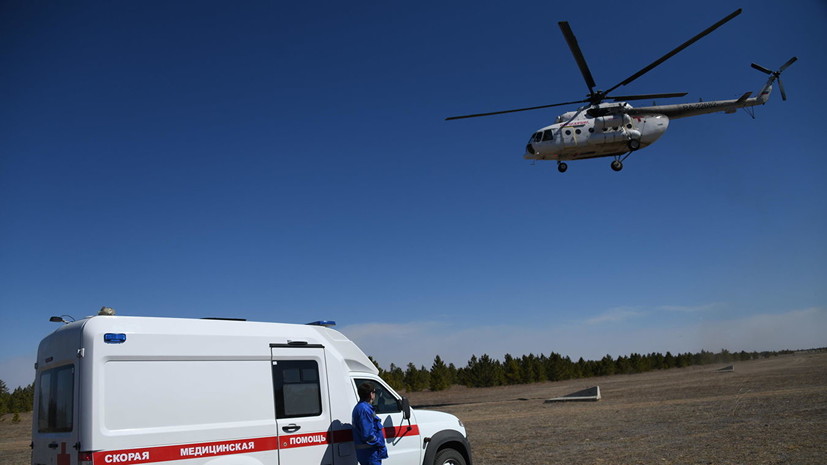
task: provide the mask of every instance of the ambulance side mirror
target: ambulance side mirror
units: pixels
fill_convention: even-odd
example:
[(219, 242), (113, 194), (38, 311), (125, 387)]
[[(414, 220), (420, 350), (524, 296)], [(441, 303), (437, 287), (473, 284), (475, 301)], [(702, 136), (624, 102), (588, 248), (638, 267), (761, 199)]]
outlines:
[(405, 420), (409, 420), (411, 416), (411, 409), (409, 401), (407, 397), (402, 397), (401, 401), (399, 401), (399, 406), (403, 413), (403, 419)]

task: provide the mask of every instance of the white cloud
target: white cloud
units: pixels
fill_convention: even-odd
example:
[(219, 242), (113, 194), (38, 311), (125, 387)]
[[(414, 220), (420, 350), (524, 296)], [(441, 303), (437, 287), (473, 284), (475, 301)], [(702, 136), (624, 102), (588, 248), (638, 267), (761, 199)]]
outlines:
[(592, 325), (608, 323), (615, 323), (641, 317), (647, 315), (647, 312), (635, 307), (617, 307), (609, 310), (595, 317), (586, 320), (586, 324)]
[(690, 313), (707, 312), (723, 308), (723, 303), (711, 303), (709, 304), (700, 305), (694, 306), (661, 306), (657, 309), (669, 312)]
[(612, 308), (594, 317), (588, 319), (584, 322), (589, 325), (595, 325), (611, 323), (617, 323), (644, 317), (650, 317), (664, 312), (671, 313), (684, 313), (682, 314), (709, 312), (716, 310), (722, 309), (724, 305), (720, 303), (711, 303), (693, 306), (686, 306), (666, 305), (652, 308), (627, 306)]

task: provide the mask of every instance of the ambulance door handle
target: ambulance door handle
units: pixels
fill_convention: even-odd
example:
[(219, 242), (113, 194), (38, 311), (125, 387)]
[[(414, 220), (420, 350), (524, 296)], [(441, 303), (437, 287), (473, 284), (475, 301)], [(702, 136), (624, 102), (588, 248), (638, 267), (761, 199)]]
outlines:
[(56, 449), (58, 448), (58, 444), (57, 442), (53, 442), (48, 445), (49, 448)]
[(292, 433), (298, 431), (301, 427), (295, 424), (291, 424), (286, 426), (282, 427), (282, 430), (287, 433)]

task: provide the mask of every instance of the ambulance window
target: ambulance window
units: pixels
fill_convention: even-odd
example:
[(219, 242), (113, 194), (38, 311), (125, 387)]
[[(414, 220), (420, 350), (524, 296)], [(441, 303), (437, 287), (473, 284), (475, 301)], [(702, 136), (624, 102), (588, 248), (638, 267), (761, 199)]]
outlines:
[(545, 141), (549, 141), (553, 140), (553, 134), (551, 129), (546, 129), (548, 130), (543, 131), (543, 136), (542, 140)]
[(318, 365), (316, 361), (309, 360), (305, 361), (278, 361), (273, 364), (273, 376), (275, 392), (276, 418), (288, 418), (317, 416), (322, 413)]
[(45, 371), (40, 374), (38, 402), (38, 432), (45, 433), (71, 432), (73, 428), (74, 373), (74, 365), (67, 365)]
[(542, 139), (542, 132), (538, 132), (534, 134), (534, 138), (533, 138), (535, 142), (540, 142)]
[(368, 379), (354, 379), (356, 386), (366, 383), (371, 384), (376, 391), (375, 406), (376, 413), (386, 414), (384, 413), (395, 413), (402, 412), (397, 398), (381, 384), (374, 380)]

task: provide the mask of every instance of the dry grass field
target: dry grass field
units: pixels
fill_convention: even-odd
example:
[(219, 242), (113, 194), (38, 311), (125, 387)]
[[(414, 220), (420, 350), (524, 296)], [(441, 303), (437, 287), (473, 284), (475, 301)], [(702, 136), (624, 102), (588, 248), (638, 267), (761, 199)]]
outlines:
[[(561, 382), (479, 389), (456, 387), (446, 391), (410, 394), (411, 403), (457, 414), (468, 428), (476, 465), (588, 464), (768, 464), (821, 465), (827, 463), (827, 353), (800, 354), (736, 363), (734, 372), (720, 373), (716, 365)], [(31, 415), (23, 414), (19, 424), (12, 424), (10, 414), (0, 420), (0, 465), (28, 465)], [(599, 384), (603, 400), (596, 402), (543, 403), (545, 399), (560, 396)]]
[(12, 423), (13, 415), (9, 414), (0, 416), (0, 465), (30, 465), (31, 449), (30, 450), (32, 422), (31, 424), (32, 415), (31, 412), (19, 414), (20, 423)]
[[(827, 353), (800, 354), (734, 363), (735, 372), (717, 372), (724, 364), (551, 383), (480, 389), (453, 388), (444, 392), (411, 393), (412, 405), (440, 405), (437, 409), (458, 415), (467, 426), (476, 465), (535, 464), (827, 464)], [(544, 403), (545, 399), (561, 396), (599, 384), (603, 399), (597, 402)]]

